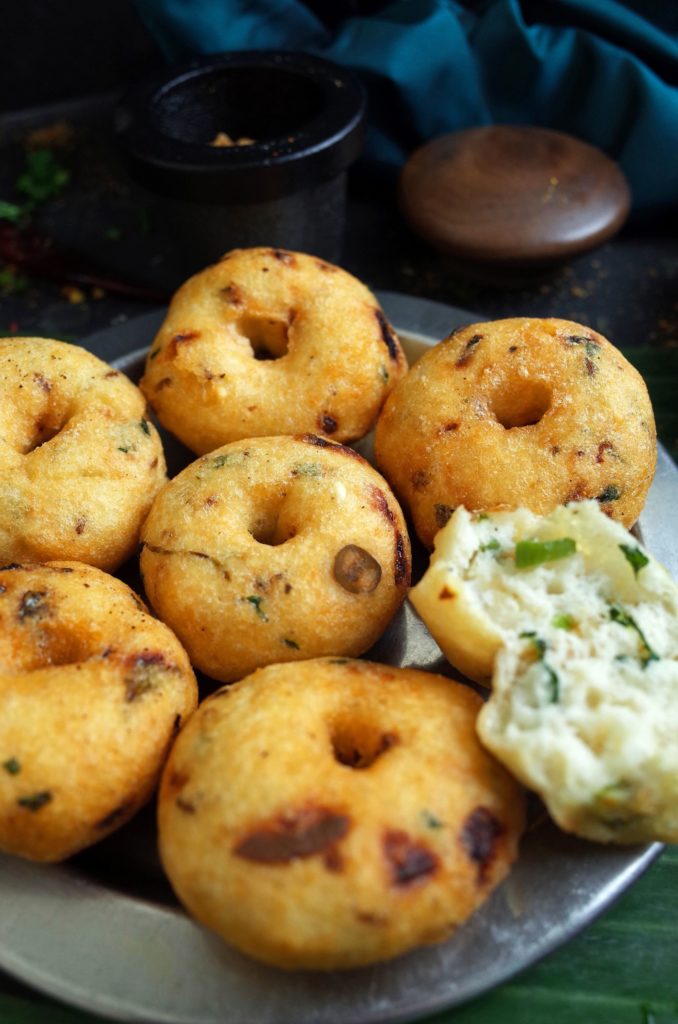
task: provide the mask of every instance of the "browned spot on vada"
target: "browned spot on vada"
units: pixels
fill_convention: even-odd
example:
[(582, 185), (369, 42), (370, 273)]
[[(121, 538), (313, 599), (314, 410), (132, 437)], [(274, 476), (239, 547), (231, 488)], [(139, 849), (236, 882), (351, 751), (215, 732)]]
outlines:
[(475, 511), (511, 509), (521, 505), (543, 514), (566, 502), (596, 498), (606, 513), (629, 527), (639, 518), (654, 472), (656, 460), (656, 434), (652, 408), (644, 382), (636, 370), (609, 341), (593, 330), (565, 320), (513, 318), (463, 327), (423, 355), (388, 398), (377, 424), (375, 447), (377, 463), (412, 516), (416, 532), (427, 547), (459, 505)]
[(442, 940), (464, 921), (503, 879), (515, 857), (525, 814), (520, 788), (478, 742), (474, 727), (481, 700), (470, 688), (449, 679), (417, 671), (343, 659), (321, 659), (266, 667), (206, 700), (178, 738), (164, 773), (159, 802), (159, 838), (162, 863), (178, 896), (192, 914), (244, 952), (280, 967), (329, 969), (353, 967), (393, 957), (419, 945)]
[(76, 563), (14, 564), (0, 569), (0, 767), (0, 850), (38, 861), (59, 861), (96, 842), (129, 819), (150, 797), (170, 745), (180, 725), (197, 704), (197, 687), (187, 656), (167, 627), (153, 618), (126, 585), (95, 568)]
[(154, 496), (165, 481), (165, 462), (158, 433), (145, 417), (146, 402), (136, 385), (83, 348), (44, 338), (0, 338), (0, 562), (19, 560), (49, 561), (58, 558), (74, 559), (112, 571), (131, 555), (137, 544), (140, 529)]
[(229, 444), (188, 466), (159, 495), (143, 528), (141, 565), (147, 594), (158, 615), (173, 628), (186, 647), (194, 665), (216, 679), (232, 682), (264, 664), (334, 654), (361, 655), (377, 640), (404, 599), (410, 579), (410, 547), (402, 512), (383, 478), (354, 451), (321, 438), (307, 436), (255, 438)]
[(241, 438), (317, 431), (341, 442), (360, 438), (370, 430), (388, 393), (406, 370), (406, 360), (397, 338), (373, 294), (353, 276), (308, 255), (267, 248), (236, 250), (185, 283), (176, 294), (150, 352), (141, 386), (162, 423), (195, 452), (204, 453)]

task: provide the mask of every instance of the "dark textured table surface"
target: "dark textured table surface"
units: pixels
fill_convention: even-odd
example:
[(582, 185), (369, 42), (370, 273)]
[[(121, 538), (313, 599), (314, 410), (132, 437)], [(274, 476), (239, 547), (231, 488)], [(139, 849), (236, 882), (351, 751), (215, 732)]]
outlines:
[[(665, 225), (627, 227), (616, 238), (589, 253), (545, 269), (502, 272), (457, 265), (451, 259), (438, 255), (415, 237), (398, 214), (392, 188), (374, 187), (364, 176), (353, 175), (342, 265), (375, 289), (399, 291), (473, 309), (490, 318), (517, 315), (556, 316), (577, 320), (606, 334), (618, 347), (648, 346), (660, 352), (678, 348), (678, 246), (675, 236)], [(59, 195), (37, 206), (33, 219), (60, 243), (71, 245), (115, 272), (167, 292), (182, 279), (162, 219), (148, 198), (129, 182), (120, 165), (112, 138), (112, 97), (105, 97), (0, 117), (0, 200), (22, 200), (15, 187), (25, 163), (27, 149), (47, 147), (69, 173), (69, 180)], [(51, 331), (78, 337), (149, 306), (107, 295), (96, 299), (86, 289), (81, 301), (68, 301), (58, 283), (45, 284), (29, 279), (12, 291), (1, 285), (0, 326), (7, 333), (12, 326), (24, 333)]]
[[(526, 270), (503, 270), (458, 263), (431, 250), (410, 231), (397, 210), (394, 188), (355, 173), (351, 180), (347, 221), (341, 264), (374, 289), (397, 291), (467, 308), (488, 319), (519, 315), (564, 317), (595, 328), (624, 350), (637, 350), (637, 361), (650, 386), (661, 384), (659, 426), (666, 443), (675, 456), (678, 421), (670, 416), (665, 397), (667, 377), (678, 372), (678, 243), (667, 225), (627, 226), (615, 239), (564, 264)], [(113, 97), (106, 96), (0, 117), (0, 200), (23, 202), (17, 183), (25, 169), (27, 151), (47, 148), (57, 164), (68, 171), (68, 180), (57, 195), (35, 205), (31, 221), (61, 246), (77, 250), (85, 265), (100, 264), (112, 275), (142, 284), (158, 292), (157, 301), (142, 301), (92, 287), (72, 287), (64, 280), (43, 280), (0, 262), (0, 334), (50, 335), (73, 341), (159, 305), (184, 278), (162, 218), (152, 199), (130, 183), (120, 164), (113, 139)]]
[[(675, 459), (678, 454), (678, 244), (662, 224), (647, 228), (631, 225), (604, 246), (561, 265), (539, 270), (503, 272), (461, 267), (425, 247), (401, 220), (391, 191), (355, 177), (352, 181), (342, 265), (375, 289), (397, 291), (467, 308), (488, 319), (517, 315), (560, 316), (594, 327), (623, 349), (646, 377), (656, 411), (660, 436)], [(35, 205), (31, 221), (59, 244), (77, 250), (86, 264), (100, 263), (110, 275), (140, 283), (157, 292), (157, 298), (144, 301), (115, 294), (109, 289), (38, 278), (0, 260), (0, 334), (45, 335), (76, 342), (100, 328), (121, 323), (160, 304), (182, 278), (159, 212), (123, 175), (112, 140), (112, 97), (100, 97), (0, 118), (0, 201), (23, 203), (25, 196), (16, 188), (30, 150), (47, 148), (69, 176), (54, 196)], [(489, 996), (456, 1013), (435, 1018), (471, 1024), (502, 1020), (610, 1022), (610, 1006), (601, 993), (609, 992), (612, 977), (619, 992), (614, 1021), (647, 1024), (678, 1021), (678, 983), (674, 982), (678, 948), (675, 925), (678, 860), (673, 849), (660, 860), (621, 904), (567, 948)], [(0, 1020), (4, 1024), (94, 1020), (56, 1006), (0, 973)], [(641, 981), (624, 981), (624, 962), (642, 965)], [(639, 929), (649, 922), (655, 938), (638, 943)]]

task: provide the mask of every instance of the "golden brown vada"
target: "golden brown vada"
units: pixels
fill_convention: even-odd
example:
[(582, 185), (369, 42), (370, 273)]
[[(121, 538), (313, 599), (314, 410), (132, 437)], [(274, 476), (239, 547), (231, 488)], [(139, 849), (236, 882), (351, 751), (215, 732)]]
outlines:
[(513, 318), (463, 327), (425, 354), (388, 398), (377, 425), (375, 448), (377, 463), (412, 517), (416, 532), (427, 547), (458, 505), (473, 511), (511, 509), (521, 505), (541, 514), (572, 501), (595, 498), (608, 515), (629, 527), (636, 521), (645, 501), (656, 465), (656, 428), (647, 389), (639, 373), (608, 340), (590, 328), (566, 320)]
[(439, 942), (465, 920), (503, 879), (516, 855), (524, 817), (522, 791), (507, 772), (479, 745), (474, 726), (482, 700), (468, 687), (449, 679), (414, 670), (341, 659), (324, 659), (267, 667), (206, 699), (179, 737), (163, 773), (159, 802), (160, 858), (177, 895), (193, 915), (247, 954), (283, 968), (345, 969), (390, 958), (422, 944)]
[(311, 432), (343, 442), (360, 438), (370, 430), (387, 395), (408, 367), (400, 343), (375, 297), (363, 284), (342, 269), (310, 255), (269, 248), (233, 250), (215, 264), (188, 280), (175, 294), (165, 320), (149, 352), (141, 387), (162, 424), (199, 455), (245, 437)]
[(192, 463), (168, 484), (157, 497), (143, 529), (141, 563), (146, 592), (155, 612), (176, 632), (197, 668), (222, 682), (238, 679), (264, 664), (333, 654), (354, 656), (364, 653), (378, 638), (406, 596), (411, 566), (409, 538), (402, 513), (385, 480), (352, 449), (313, 435), (256, 438), (234, 442)]
[(158, 433), (146, 417), (146, 401), (137, 387), (126, 377), (83, 348), (48, 338), (0, 338), (0, 563), (70, 558), (112, 571), (134, 552), (142, 523), (154, 497), (165, 479), (165, 461)]
[(38, 861), (58, 861), (99, 840), (126, 822), (150, 798), (172, 739), (197, 702), (197, 686), (187, 656), (168, 628), (151, 616), (137, 596), (124, 583), (90, 566), (62, 561), (45, 564), (11, 564), (0, 569), (0, 850)]

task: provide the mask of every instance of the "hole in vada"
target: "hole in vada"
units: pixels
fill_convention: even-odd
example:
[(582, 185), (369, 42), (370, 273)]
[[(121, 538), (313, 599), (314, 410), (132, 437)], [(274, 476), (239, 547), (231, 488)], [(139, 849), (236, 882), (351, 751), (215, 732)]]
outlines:
[(331, 741), (333, 753), (337, 762), (347, 767), (355, 769), (365, 769), (370, 767), (388, 750), (399, 742), (397, 736), (392, 733), (382, 731), (370, 723), (351, 720), (335, 722), (331, 732)]
[(278, 546), (286, 542), (294, 535), (294, 531), (283, 526), (279, 521), (278, 509), (271, 509), (259, 514), (249, 525), (249, 532), (255, 541), (261, 544), (271, 546)]
[(41, 628), (39, 635), (33, 638), (33, 643), (27, 643), (22, 664), (22, 671), (38, 671), (44, 669), (80, 665), (102, 654), (95, 639), (79, 630), (70, 630), (64, 627), (64, 623), (52, 623), (47, 620), (40, 623)]
[(23, 446), (23, 454), (28, 454), (50, 441), (60, 433), (64, 426), (64, 422), (39, 419), (34, 423), (34, 431), (32, 435)]
[(250, 344), (255, 360), (272, 360), (282, 358), (288, 351), (290, 320), (286, 318), (245, 316), (238, 319), (236, 325), (238, 332), (246, 338)]
[(520, 383), (520, 387), (512, 387), (496, 393), (492, 396), (490, 408), (497, 421), (506, 429), (528, 426), (538, 424), (551, 405), (552, 393), (550, 386), (545, 381), (526, 381)]

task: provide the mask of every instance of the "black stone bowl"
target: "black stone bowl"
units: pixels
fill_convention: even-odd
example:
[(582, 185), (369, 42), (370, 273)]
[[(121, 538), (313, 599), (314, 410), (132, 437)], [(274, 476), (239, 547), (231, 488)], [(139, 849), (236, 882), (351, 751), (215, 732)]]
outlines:
[[(305, 251), (333, 261), (339, 260), (345, 208), (346, 170), (359, 154), (363, 139), (365, 100), (362, 86), (349, 72), (327, 61), (304, 54), (252, 50), (210, 56), (152, 78), (123, 98), (116, 112), (116, 134), (129, 176), (156, 196), (174, 237), (184, 270), (189, 273), (202, 268), (233, 247), (267, 245)], [(220, 146), (212, 144), (221, 132), (236, 140), (245, 137), (253, 142)]]

